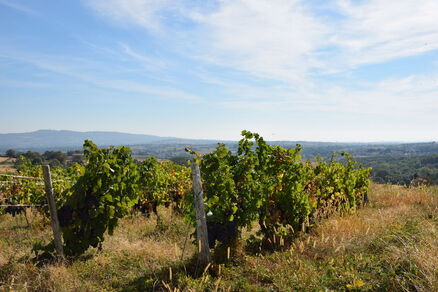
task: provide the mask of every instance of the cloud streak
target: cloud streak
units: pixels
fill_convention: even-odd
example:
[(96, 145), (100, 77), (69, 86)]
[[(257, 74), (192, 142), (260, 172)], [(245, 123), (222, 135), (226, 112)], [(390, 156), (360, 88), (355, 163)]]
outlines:
[(333, 72), (349, 70), (361, 65), (379, 63), (398, 58), (413, 56), (438, 49), (438, 25), (437, 19), (438, 2), (434, 0), (417, 1), (413, 0), (369, 0), (365, 1), (335, 0), (328, 1), (322, 10), (338, 16), (334, 17), (322, 17), (321, 13), (316, 13), (311, 1), (289, 0), (232, 0), (196, 2), (198, 6), (190, 7), (191, 1), (180, 0), (171, 3), (167, 1), (137, 0), (126, 1), (118, 0), (91, 0), (89, 5), (99, 14), (118, 23), (126, 23), (138, 25), (152, 32), (160, 31), (163, 38), (170, 37), (179, 40), (178, 45), (186, 45), (192, 56), (194, 47), (200, 48), (195, 55), (215, 64), (243, 71), (260, 77), (299, 83), (304, 81), (303, 76), (314, 75), (314, 71)]
[(438, 75), (430, 76), (412, 76), (400, 79), (390, 79), (384, 80), (375, 85), (369, 86), (363, 89), (352, 89), (330, 84), (326, 84), (317, 89), (311, 90), (294, 91), (286, 87), (259, 87), (233, 84), (227, 88), (231, 98), (223, 101), (223, 105), (235, 108), (248, 109), (263, 111), (270, 110), (313, 113), (312, 115), (319, 113), (347, 113), (384, 116), (388, 118), (395, 117), (404, 117), (411, 119), (421, 116), (428, 116), (435, 119), (438, 108), (437, 98), (438, 94)]
[(38, 13), (34, 10), (28, 7), (21, 4), (19, 4), (13, 1), (7, 0), (0, 0), (0, 5), (4, 5), (5, 6), (27, 14), (34, 15), (38, 15)]
[[(438, 110), (437, 100), (438, 92), (437, 74), (410, 75), (400, 78), (384, 77), (379, 81), (365, 83), (357, 80), (345, 85), (325, 80), (324, 77), (349, 74), (364, 65), (385, 63), (392, 60), (421, 55), (438, 49), (438, 1), (434, 0), (366, 0), (362, 1), (344, 0), (330, 0), (316, 7), (315, 1), (293, 0), (229, 0), (196, 2), (193, 9), (189, 9), (192, 2), (180, 0), (171, 5), (165, 1), (160, 3), (148, 0), (123, 1), (119, 0), (108, 0), (103, 8), (101, 0), (93, 0), (93, 9), (99, 14), (120, 24), (124, 22), (142, 27), (171, 46), (175, 46), (183, 54), (206, 66), (226, 68), (242, 79), (236, 80), (219, 76), (212, 70), (207, 70), (199, 77), (205, 82), (221, 87), (226, 94), (219, 102), (221, 106), (244, 109), (267, 110), (287, 110), (292, 111), (353, 113), (358, 114), (414, 117), (420, 115), (433, 116), (433, 112)], [(270, 82), (259, 82), (247, 81), (249, 75)], [(174, 16), (181, 21), (173, 21), (169, 17)], [(116, 14), (109, 13), (108, 8)]]
[(31, 54), (20, 52), (10, 52), (0, 51), (0, 58), (18, 61), (18, 62), (30, 64), (40, 69), (58, 74), (68, 76), (80, 81), (92, 84), (101, 88), (118, 90), (127, 93), (136, 93), (145, 94), (145, 98), (161, 98), (179, 100), (196, 103), (202, 103), (203, 99), (194, 94), (188, 93), (177, 89), (173, 89), (172, 86), (160, 86), (147, 84), (147, 82), (140, 82), (127, 79), (118, 79), (107, 75), (105, 72), (112, 72), (116, 69), (114, 67), (110, 68), (106, 65), (100, 62), (93, 60), (68, 56), (59, 56), (36, 54)]
[(438, 49), (438, 24), (437, 20), (438, 2), (433, 0), (425, 0), (421, 1), (409, 0), (396, 1), (384, 0), (355, 1), (347, 0), (338, 0), (336, 7), (343, 17), (342, 21), (334, 28), (341, 33), (332, 32), (331, 37), (331, 42), (340, 49), (340, 54), (345, 59), (344, 66), (353, 67), (363, 64), (378, 63), (393, 59), (421, 54), (430, 51)]
[[(274, 120), (299, 124), (306, 117), (308, 123), (318, 123), (321, 128), (338, 123), (340, 117), (363, 117), (361, 121), (350, 127), (353, 132), (369, 120), (388, 121), (388, 125), (400, 126), (395, 121), (407, 119), (422, 125), (438, 123), (438, 65), (429, 64), (427, 71), (407, 57), (418, 57), (423, 60), (438, 52), (438, 0), (360, 0), (82, 0), (83, 5), (113, 26), (109, 27), (98, 24), (90, 30), (93, 36), (77, 28), (78, 42), (52, 48), (37, 46), (27, 53), (10, 47), (12, 42), (6, 42), (0, 49), (0, 55), (14, 72), (25, 72), (19, 65), (25, 63), (54, 74), (47, 74), (56, 81), (62, 74), (76, 84), (82, 82), (84, 93), (89, 88), (99, 88), (96, 92), (121, 99), (131, 96), (158, 101), (163, 100), (182, 101), (190, 106), (184, 106), (184, 113), (193, 109), (217, 120), (228, 119), (233, 126), (245, 124), (255, 115)], [(13, 0), (0, 0), (0, 4), (19, 10), (21, 6), (12, 7)], [(0, 81), (13, 87), (13, 73)], [(81, 13), (79, 18), (94, 26), (96, 19), (80, 18), (85, 16)], [(307, 125), (302, 130), (303, 134), (313, 128)], [(114, 26), (120, 26), (122, 30), (115, 30)], [(69, 80), (62, 85), (70, 86)]]
[(130, 57), (144, 65), (147, 69), (152, 70), (162, 70), (168, 67), (168, 66), (167, 62), (161, 59), (143, 55), (135, 51), (129, 46), (123, 43), (119, 43), (124, 53)]

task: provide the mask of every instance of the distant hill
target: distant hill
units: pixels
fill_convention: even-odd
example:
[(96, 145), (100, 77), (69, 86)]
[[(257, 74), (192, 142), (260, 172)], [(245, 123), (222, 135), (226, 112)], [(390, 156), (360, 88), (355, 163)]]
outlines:
[[(185, 156), (189, 155), (184, 151), (186, 145), (192, 145), (194, 150), (203, 153), (207, 153), (213, 150), (219, 142), (227, 145), (232, 152), (237, 151), (237, 141), (191, 139), (127, 133), (95, 131), (91, 132), (82, 132), (62, 130), (38, 130), (38, 131), (26, 133), (0, 134), (0, 154), (9, 149), (14, 149), (21, 152), (29, 150), (41, 152), (48, 150), (58, 150), (62, 151), (73, 150), (81, 150), (85, 139), (90, 139), (99, 146), (120, 145), (130, 146), (136, 156), (154, 156), (167, 159), (178, 156)], [(333, 152), (346, 151), (357, 157), (400, 156), (410, 156), (438, 154), (438, 143), (434, 142), (414, 143), (350, 143), (328, 142), (294, 141), (269, 141), (268, 143), (290, 148), (295, 147), (296, 144), (301, 144), (303, 148), (302, 154), (305, 159), (312, 159), (316, 156), (330, 158)]]
[(193, 144), (204, 143), (215, 143), (215, 140), (195, 140), (139, 134), (133, 134), (117, 132), (106, 132), (102, 131), (82, 132), (63, 130), (39, 130), (34, 132), (22, 133), (0, 134), (0, 151), (4, 151), (8, 149), (25, 150), (48, 150), (55, 149), (59, 150), (72, 149), (78, 149), (82, 148), (84, 140), (89, 139), (100, 146), (117, 145), (161, 144), (189, 143)]

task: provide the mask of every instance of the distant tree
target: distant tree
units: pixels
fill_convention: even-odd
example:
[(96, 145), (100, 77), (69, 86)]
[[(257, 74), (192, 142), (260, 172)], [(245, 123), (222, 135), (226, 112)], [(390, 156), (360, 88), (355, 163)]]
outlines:
[(6, 152), (6, 156), (12, 158), (17, 158), (17, 154), (19, 154), (15, 151), (17, 150), (12, 149), (8, 149)]
[(376, 171), (374, 175), (374, 178), (377, 182), (382, 183), (386, 182), (388, 180), (389, 172), (386, 170), (384, 169), (380, 169)]
[(47, 151), (43, 154), (43, 158), (48, 161), (57, 160), (60, 164), (64, 165), (66, 161), (67, 157), (68, 156), (64, 153), (60, 151)]
[(53, 159), (49, 161), (49, 164), (51, 168), (59, 168), (63, 166), (61, 162), (60, 161), (56, 159)]
[(32, 165), (40, 165), (42, 164), (44, 160), (42, 156), (37, 152), (29, 151), (28, 151), (22, 155), (31, 161)]
[(178, 164), (188, 166), (188, 162), (190, 159), (190, 157), (188, 156), (176, 156), (171, 158), (170, 159), (170, 160)]

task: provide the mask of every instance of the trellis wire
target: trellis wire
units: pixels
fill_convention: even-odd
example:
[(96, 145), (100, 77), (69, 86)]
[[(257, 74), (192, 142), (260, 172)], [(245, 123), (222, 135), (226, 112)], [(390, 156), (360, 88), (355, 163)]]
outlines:
[[(39, 180), (44, 180), (43, 178), (37, 177), (20, 176), (16, 175), (4, 174), (0, 173), (0, 176), (2, 176), (14, 178), (24, 179)], [(61, 180), (53, 180), (52, 183), (55, 182), (60, 182), (69, 181), (65, 179)], [(4, 181), (0, 181), (1, 184)], [(44, 185), (43, 183), (42, 185)]]
[(1, 174), (0, 172), (0, 176), (4, 176), (8, 177), (17, 178), (27, 179), (36, 180), (43, 180), (43, 178), (35, 177), (21, 176), (15, 175), (5, 174)]
[(0, 207), (4, 208), (9, 207), (44, 207), (48, 205), (46, 204), (14, 204), (16, 205), (10, 204), (12, 205), (6, 204), (0, 204)]
[[(0, 184), (16, 184), (21, 185), (24, 183), (17, 181), (0, 181)], [(141, 191), (146, 192), (151, 192), (158, 191), (158, 189), (144, 189)], [(167, 189), (167, 191), (171, 191), (176, 192), (184, 191), (184, 190), (173, 188), (171, 189)], [(66, 180), (55, 180), (51, 182), (63, 182)], [(42, 186), (45, 184), (43, 183), (36, 183), (36, 185), (40, 185)]]
[[(14, 184), (21, 185), (24, 183), (17, 181), (0, 181), (0, 184)], [(44, 183), (37, 183), (34, 185), (44, 185)]]

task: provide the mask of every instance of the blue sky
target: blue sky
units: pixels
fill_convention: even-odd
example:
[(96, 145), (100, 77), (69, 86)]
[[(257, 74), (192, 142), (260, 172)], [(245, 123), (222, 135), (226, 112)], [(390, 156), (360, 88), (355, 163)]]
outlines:
[(219, 1), (207, 0), (48, 0), (44, 1), (0, 0), (0, 133), (22, 132), (40, 129), (101, 130), (193, 138), (238, 139), (241, 129), (256, 131), (271, 140), (354, 141), (429, 141), (438, 139), (438, 1), (434, 0), (223, 0)]

